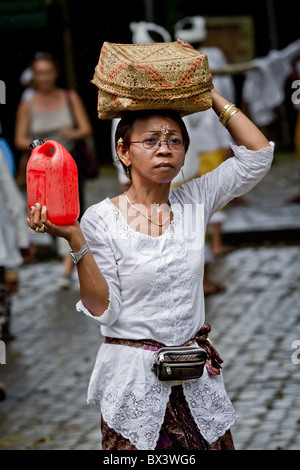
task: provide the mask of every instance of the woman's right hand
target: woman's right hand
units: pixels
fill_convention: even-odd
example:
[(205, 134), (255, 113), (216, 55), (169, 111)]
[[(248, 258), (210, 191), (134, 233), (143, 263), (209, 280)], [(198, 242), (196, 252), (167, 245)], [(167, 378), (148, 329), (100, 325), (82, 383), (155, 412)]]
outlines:
[[(77, 269), (80, 286), (80, 296), (83, 304), (90, 312), (93, 316), (101, 316), (107, 310), (109, 303), (109, 287), (107, 282), (99, 268), (91, 252), (88, 252), (77, 265)], [(81, 230), (78, 220), (73, 224), (65, 226), (61, 226), (53, 224), (47, 219), (47, 207), (40, 207), (40, 204), (37, 204), (31, 208), (29, 216), (27, 220), (29, 227), (33, 230), (44, 227), (44, 231), (54, 236), (59, 236), (65, 238), (69, 243), (71, 250), (76, 253), (85, 245), (86, 241)]]
[(85, 243), (85, 240), (81, 230), (79, 222), (77, 221), (70, 225), (56, 225), (50, 222), (47, 217), (47, 209), (44, 205), (41, 209), (39, 202), (36, 205), (31, 207), (30, 213), (27, 219), (27, 223), (32, 230), (37, 231), (41, 233), (45, 232), (51, 235), (61, 237), (66, 239), (69, 243), (71, 247), (78, 244), (81, 245)]

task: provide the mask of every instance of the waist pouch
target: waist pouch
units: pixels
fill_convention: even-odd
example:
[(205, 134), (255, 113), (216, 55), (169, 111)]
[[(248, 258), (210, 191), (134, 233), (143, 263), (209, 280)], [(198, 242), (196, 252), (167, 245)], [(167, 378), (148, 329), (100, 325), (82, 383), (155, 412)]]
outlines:
[(202, 377), (203, 372), (207, 357), (207, 354), (205, 350), (198, 347), (185, 346), (164, 347), (158, 350), (155, 355), (155, 361), (152, 368), (153, 371), (160, 381), (175, 380), (185, 380)]
[[(155, 352), (155, 359), (152, 370), (160, 380), (184, 380), (201, 377), (205, 366), (209, 376), (219, 375), (223, 361), (214, 347), (208, 338), (208, 334), (211, 330), (210, 324), (204, 324), (195, 336), (182, 345), (178, 346), (167, 346), (163, 343), (152, 339), (144, 339), (136, 340), (120, 338), (104, 337), (104, 343), (121, 345), (150, 350)], [(196, 342), (197, 346), (190, 346)]]

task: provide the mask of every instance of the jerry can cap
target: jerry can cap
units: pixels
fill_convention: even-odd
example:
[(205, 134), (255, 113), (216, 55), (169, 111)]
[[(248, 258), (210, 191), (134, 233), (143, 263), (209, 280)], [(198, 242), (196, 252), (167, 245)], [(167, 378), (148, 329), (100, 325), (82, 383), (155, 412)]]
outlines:
[(36, 139), (29, 145), (29, 149), (32, 150), (38, 146), (44, 144), (44, 141), (41, 139)]

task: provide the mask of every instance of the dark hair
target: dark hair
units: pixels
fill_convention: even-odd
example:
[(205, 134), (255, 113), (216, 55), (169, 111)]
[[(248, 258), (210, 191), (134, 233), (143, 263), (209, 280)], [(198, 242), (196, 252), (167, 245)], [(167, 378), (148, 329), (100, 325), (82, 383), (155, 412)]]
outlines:
[[(157, 115), (167, 117), (175, 121), (180, 127), (185, 147), (185, 152), (187, 152), (190, 143), (190, 139), (184, 122), (178, 112), (171, 110), (160, 109), (156, 110), (131, 111), (123, 112), (123, 115), (117, 126), (115, 134), (115, 148), (117, 148), (118, 142), (121, 137), (124, 141), (123, 145), (130, 141), (131, 134), (133, 125), (136, 120), (145, 118)], [(121, 160), (120, 160), (123, 167), (126, 172), (126, 167)]]
[(41, 60), (48, 61), (52, 62), (59, 73), (60, 69), (60, 65), (58, 61), (54, 55), (49, 52), (43, 51), (37, 51), (32, 58), (30, 66), (32, 67), (34, 63)]

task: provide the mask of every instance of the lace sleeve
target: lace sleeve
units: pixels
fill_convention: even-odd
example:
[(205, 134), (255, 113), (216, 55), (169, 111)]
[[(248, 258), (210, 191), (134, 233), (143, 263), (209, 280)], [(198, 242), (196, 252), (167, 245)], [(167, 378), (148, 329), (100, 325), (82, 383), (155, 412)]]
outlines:
[(234, 156), (228, 159), (212, 171), (174, 190), (174, 194), (182, 203), (189, 204), (193, 203), (204, 204), (204, 208), (206, 221), (215, 213), (236, 197), (240, 197), (250, 191), (265, 175), (269, 170), (272, 163), (274, 151), (274, 145), (271, 141), (269, 146), (257, 151), (249, 150), (243, 146), (232, 145)]

